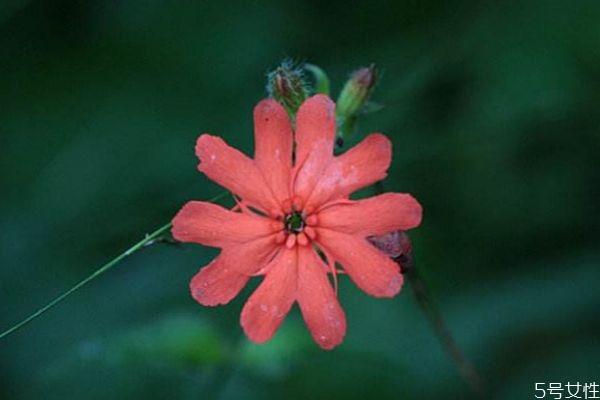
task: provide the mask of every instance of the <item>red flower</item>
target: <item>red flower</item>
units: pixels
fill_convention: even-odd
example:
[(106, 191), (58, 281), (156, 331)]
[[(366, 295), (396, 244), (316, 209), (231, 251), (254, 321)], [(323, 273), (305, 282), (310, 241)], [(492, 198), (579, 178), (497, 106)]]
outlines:
[(346, 331), (345, 315), (328, 277), (329, 272), (336, 278), (336, 261), (362, 291), (376, 297), (393, 297), (400, 291), (403, 281), (398, 265), (371, 244), (366, 237), (383, 234), (396, 230), (407, 230), (420, 225), (422, 208), (410, 194), (389, 193), (358, 201), (349, 200), (349, 194), (384, 178), (391, 161), (391, 143), (383, 134), (372, 134), (341, 156), (334, 157), (333, 148), (336, 128), (335, 105), (327, 96), (317, 95), (304, 102), (298, 111), (295, 132), (284, 108), (271, 98), (262, 101), (254, 108), (255, 154), (254, 160), (231, 147), (218, 137), (203, 133), (197, 141), (196, 153), (200, 160), (199, 170), (239, 198), (238, 205), (233, 211), (208, 202), (190, 201), (174, 217), (172, 233), (177, 240), (221, 248), (219, 256), (198, 272), (190, 282), (191, 294), (201, 305), (212, 306), (227, 303), (238, 294), (252, 276), (265, 275), (263, 281), (244, 306), (241, 315), (241, 324), (247, 336), (254, 342), (265, 342), (271, 338), (294, 303), (298, 302), (301, 312), (314, 340), (324, 349), (331, 349), (342, 342)]

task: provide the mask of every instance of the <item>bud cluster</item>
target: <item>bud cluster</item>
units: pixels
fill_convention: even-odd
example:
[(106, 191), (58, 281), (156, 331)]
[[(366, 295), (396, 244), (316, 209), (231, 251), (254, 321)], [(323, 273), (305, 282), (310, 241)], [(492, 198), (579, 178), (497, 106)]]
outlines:
[[(329, 79), (326, 73), (316, 65), (308, 64), (298, 64), (286, 58), (276, 69), (267, 74), (267, 91), (269, 95), (283, 105), (293, 120), (300, 105), (310, 96), (315, 93), (323, 93), (329, 96)], [(368, 67), (364, 67), (354, 71), (343, 87), (337, 99), (336, 114), (338, 129), (336, 142), (339, 148), (344, 145), (344, 138), (352, 133), (358, 116), (365, 111), (369, 99), (377, 83), (379, 74), (376, 65), (372, 64)], [(314, 78), (309, 80), (306, 72)]]

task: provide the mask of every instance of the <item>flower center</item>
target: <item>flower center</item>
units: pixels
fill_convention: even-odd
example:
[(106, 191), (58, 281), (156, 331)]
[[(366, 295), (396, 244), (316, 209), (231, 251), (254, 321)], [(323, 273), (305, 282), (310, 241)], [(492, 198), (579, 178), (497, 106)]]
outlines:
[(282, 206), (283, 216), (277, 209), (272, 213), (273, 217), (277, 221), (274, 226), (277, 231), (275, 238), (275, 243), (285, 245), (289, 250), (297, 246), (308, 246), (317, 236), (316, 228), (318, 224), (318, 217), (314, 213), (314, 208), (310, 207), (303, 207), (304, 203), (300, 197), (295, 196), (292, 198), (288, 199), (283, 202)]
[(285, 217), (285, 227), (288, 232), (293, 233), (298, 233), (302, 232), (305, 226), (305, 222), (301, 213), (297, 211), (289, 214)]

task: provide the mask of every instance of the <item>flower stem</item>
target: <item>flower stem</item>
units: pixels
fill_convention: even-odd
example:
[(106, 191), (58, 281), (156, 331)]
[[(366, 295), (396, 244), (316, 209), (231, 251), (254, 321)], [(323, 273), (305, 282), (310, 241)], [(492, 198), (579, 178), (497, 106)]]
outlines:
[(95, 271), (90, 275), (50, 302), (26, 318), (0, 334), (0, 339), (1, 339), (16, 331), (40, 316), (64, 300), (76, 291), (114, 266), (125, 258), (143, 247), (170, 229), (172, 223), (168, 223), (153, 232), (119, 255)]
[(415, 262), (411, 251), (407, 254), (403, 254), (394, 259), (400, 266), (403, 274), (407, 279), (410, 284), (416, 300), (420, 308), (426, 316), (443, 347), (453, 361), (457, 368), (460, 375), (476, 395), (480, 398), (486, 398), (486, 393), (484, 384), (479, 374), (472, 363), (468, 360), (450, 332), (426, 285), (415, 266)]
[[(0, 339), (16, 331), (29, 323), (60, 303), (72, 294), (87, 284), (113, 267), (121, 261), (144, 247), (152, 244), (171, 228), (172, 224), (169, 223), (159, 228), (153, 232), (147, 235), (141, 240), (104, 265), (99, 268), (90, 275), (84, 279), (26, 318), (1, 333), (0, 332)], [(228, 193), (224, 192), (207, 201), (213, 202), (223, 197)]]
[[(486, 392), (485, 385), (474, 365), (469, 361), (455, 340), (445, 322), (430, 292), (418, 271), (413, 253), (412, 243), (407, 233), (403, 231), (397, 231), (392, 234), (375, 237), (371, 237), (370, 241), (398, 264), (403, 275), (409, 283), (411, 287), (418, 305), (429, 321), (443, 348), (453, 361), (462, 379), (467, 383), (478, 398), (486, 398)], [(376, 192), (380, 194), (386, 192), (383, 182), (379, 181), (374, 186)]]

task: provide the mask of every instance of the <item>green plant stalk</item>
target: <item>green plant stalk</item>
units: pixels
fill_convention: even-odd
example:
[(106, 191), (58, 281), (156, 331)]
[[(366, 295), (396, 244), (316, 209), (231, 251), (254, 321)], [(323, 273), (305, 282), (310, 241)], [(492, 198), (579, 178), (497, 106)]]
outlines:
[[(153, 232), (147, 235), (141, 240), (96, 270), (90, 275), (72, 287), (26, 318), (1, 333), (0, 338), (1, 339), (18, 330), (42, 315), (46, 312), (60, 303), (72, 294), (119, 263), (119, 262), (146, 246), (154, 243), (156, 239), (170, 230), (173, 224), (169, 223), (157, 229)], [(227, 193), (225, 192), (208, 200), (208, 202), (213, 202), (220, 199)]]
[(25, 319), (0, 334), (0, 339), (5, 337), (21, 328), (40, 316), (64, 300), (76, 291), (117, 264), (125, 258), (143, 247), (167, 231), (171, 228), (171, 222), (159, 228), (131, 247), (95, 271), (90, 275), (50, 302)]

